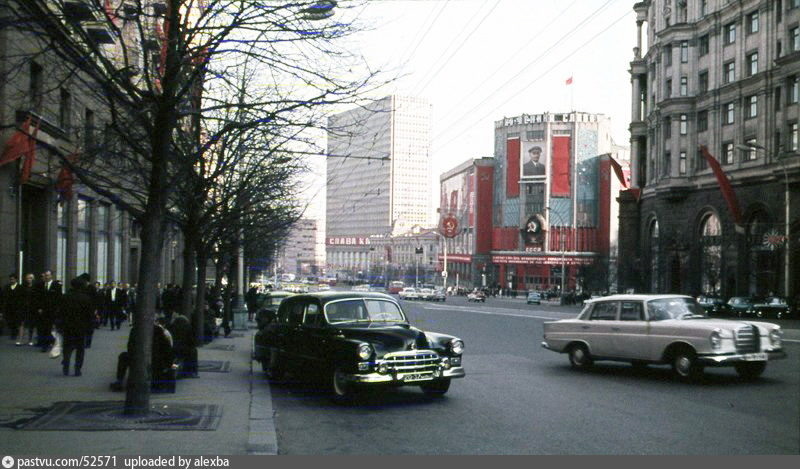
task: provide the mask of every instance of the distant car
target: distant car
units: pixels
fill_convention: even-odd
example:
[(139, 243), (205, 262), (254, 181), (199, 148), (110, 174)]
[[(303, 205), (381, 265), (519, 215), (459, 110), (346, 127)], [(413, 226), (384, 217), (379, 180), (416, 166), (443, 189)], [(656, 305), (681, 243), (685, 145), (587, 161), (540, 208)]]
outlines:
[(728, 300), (727, 306), (730, 314), (737, 317), (742, 317), (755, 316), (755, 312), (753, 310), (753, 299), (748, 297), (733, 297)]
[(534, 304), (541, 305), (542, 296), (537, 292), (529, 292), (527, 296), (527, 301), (526, 299), (527, 304)]
[(371, 285), (369, 289), (370, 292), (383, 293), (388, 293), (388, 292), (385, 286), (381, 285)]
[(335, 401), (347, 401), (358, 388), (367, 389), (378, 387), (412, 385), (418, 386), (429, 396), (443, 396), (449, 389), (452, 379), (465, 377), (465, 373), (462, 363), (463, 341), (455, 336), (422, 331), (410, 325), (397, 301), (392, 296), (376, 293), (344, 292), (329, 292), (295, 296), (282, 303), (278, 313), (278, 319), (267, 327), (259, 338), (259, 354), (257, 359), (271, 378), (278, 378), (286, 372), (324, 378)]
[(402, 291), (405, 286), (404, 282), (400, 281), (391, 281), (390, 284), (388, 291), (391, 294), (398, 294)]
[(331, 290), (331, 287), (327, 284), (321, 284), (323, 283), (319, 284), (317, 290), (320, 291), (327, 291)]
[(469, 302), (485, 302), (486, 300), (486, 296), (484, 292), (479, 290), (475, 290), (477, 291), (470, 292), (467, 296), (468, 303)]
[(783, 319), (791, 317), (791, 310), (786, 300), (780, 297), (769, 297), (762, 302), (754, 303), (752, 307), (755, 312), (755, 315), (759, 318), (770, 318)]
[(727, 314), (728, 308), (727, 304), (721, 298), (710, 296), (700, 296), (696, 299), (698, 304), (709, 316), (723, 316)]
[(411, 300), (420, 299), (417, 290), (413, 287), (405, 287), (399, 294), (399, 298), (405, 300)]
[(769, 360), (785, 358), (786, 354), (782, 348), (782, 331), (780, 326), (764, 322), (740, 321), (709, 319), (693, 298), (680, 295), (616, 295), (589, 301), (577, 318), (544, 323), (544, 340), (541, 345), (550, 350), (568, 354), (571, 365), (575, 368), (586, 368), (598, 360), (626, 361), (636, 366), (651, 364), (670, 364), (678, 377), (685, 380), (697, 379), (703, 372), (705, 366), (733, 366), (742, 378), (755, 379), (763, 373)]
[(352, 291), (359, 292), (369, 292), (370, 290), (370, 285), (368, 284), (363, 284), (353, 287)]
[(446, 300), (446, 294), (444, 289), (442, 288), (435, 288), (433, 292), (431, 299), (433, 301), (438, 301), (445, 302)]
[(418, 290), (418, 296), (420, 300), (431, 300), (433, 296), (433, 290), (429, 288), (422, 288)]

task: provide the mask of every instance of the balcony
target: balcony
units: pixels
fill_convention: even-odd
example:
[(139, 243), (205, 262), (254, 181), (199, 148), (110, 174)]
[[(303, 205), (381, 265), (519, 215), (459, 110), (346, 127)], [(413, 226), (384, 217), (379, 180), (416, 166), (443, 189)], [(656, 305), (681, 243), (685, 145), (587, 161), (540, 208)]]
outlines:
[(93, 9), (87, 0), (65, 0), (63, 8), (65, 16), (68, 21), (78, 22), (95, 20)]

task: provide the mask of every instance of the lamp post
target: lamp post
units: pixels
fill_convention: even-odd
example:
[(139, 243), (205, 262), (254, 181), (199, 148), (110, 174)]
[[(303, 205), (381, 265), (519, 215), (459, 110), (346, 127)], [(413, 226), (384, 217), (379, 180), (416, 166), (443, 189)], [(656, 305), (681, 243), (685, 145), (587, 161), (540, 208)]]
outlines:
[[(563, 302), (565, 291), (565, 239), (563, 231), (563, 227), (565, 227), (564, 221), (562, 217), (557, 213), (555, 213), (562, 228), (559, 232), (559, 239), (561, 250), (561, 298)], [(545, 207), (545, 209), (548, 213), (548, 226), (550, 226), (550, 214), (554, 213), (551, 207)]]
[[(784, 183), (785, 187), (784, 196), (785, 211), (784, 216), (784, 234), (785, 238), (784, 243), (784, 295), (788, 300), (790, 292), (790, 263), (791, 249), (790, 242), (791, 238), (790, 234), (790, 187), (785, 158), (786, 154), (783, 150), (783, 144), (779, 144), (776, 159), (780, 161), (784, 176)], [(766, 148), (761, 145), (753, 143), (746, 143), (735, 146), (739, 149), (746, 151), (763, 151), (766, 155)]]

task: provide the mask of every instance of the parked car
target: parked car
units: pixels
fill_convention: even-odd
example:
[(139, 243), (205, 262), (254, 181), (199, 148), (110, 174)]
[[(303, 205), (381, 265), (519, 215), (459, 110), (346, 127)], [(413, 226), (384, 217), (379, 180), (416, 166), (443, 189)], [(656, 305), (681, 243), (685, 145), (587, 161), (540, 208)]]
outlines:
[(438, 301), (445, 302), (446, 300), (446, 294), (444, 289), (442, 288), (435, 288), (433, 292), (431, 299), (433, 301)]
[(277, 321), (268, 325), (259, 337), (259, 354), (256, 358), (270, 377), (277, 378), (286, 373), (310, 372), (311, 376), (324, 378), (335, 400), (347, 401), (359, 387), (417, 385), (428, 395), (441, 396), (449, 390), (451, 379), (464, 377), (465, 373), (462, 363), (463, 341), (453, 336), (423, 331), (410, 325), (398, 302), (387, 294), (360, 292), (326, 292), (291, 297), (280, 305)]
[(468, 302), (485, 302), (486, 298), (486, 296), (484, 292), (479, 290), (473, 290), (475, 291), (468, 293), (467, 298)]
[(537, 292), (529, 292), (527, 295), (527, 301), (526, 299), (527, 304), (534, 304), (541, 305), (542, 295)]
[(704, 296), (702, 295), (697, 298), (697, 302), (707, 315), (712, 316), (723, 316), (727, 314), (728, 308), (727, 304), (721, 298), (710, 296)]
[(733, 297), (728, 300), (727, 305), (729, 314), (738, 317), (742, 317), (755, 316), (753, 308), (754, 299), (747, 297)]
[(295, 293), (287, 291), (273, 291), (262, 294), (259, 294), (257, 301), (258, 307), (256, 314), (256, 321), (259, 329), (260, 329), (275, 318), (280, 304), (286, 298), (294, 295)]
[(763, 373), (769, 360), (785, 358), (786, 354), (782, 349), (782, 330), (778, 325), (762, 322), (707, 319), (702, 309), (692, 297), (677, 295), (615, 295), (595, 300), (589, 300), (578, 318), (545, 323), (543, 347), (561, 353), (567, 353), (572, 366), (576, 368), (590, 367), (597, 360), (625, 361), (637, 366), (651, 364), (670, 364), (678, 377), (685, 380), (695, 379), (701, 375), (705, 366), (733, 366), (741, 377), (753, 380)]
[(429, 288), (422, 288), (418, 290), (418, 296), (420, 300), (431, 300), (433, 296), (433, 290)]
[(417, 290), (413, 287), (405, 287), (399, 294), (399, 298), (405, 300), (412, 300), (419, 299), (419, 296)]
[(371, 288), (369, 284), (360, 284), (362, 285), (357, 285), (353, 287), (352, 291), (359, 292), (369, 292)]
[(755, 303), (752, 307), (755, 312), (755, 315), (759, 318), (771, 318), (782, 319), (791, 317), (791, 310), (786, 300), (780, 297), (769, 297), (762, 302)]

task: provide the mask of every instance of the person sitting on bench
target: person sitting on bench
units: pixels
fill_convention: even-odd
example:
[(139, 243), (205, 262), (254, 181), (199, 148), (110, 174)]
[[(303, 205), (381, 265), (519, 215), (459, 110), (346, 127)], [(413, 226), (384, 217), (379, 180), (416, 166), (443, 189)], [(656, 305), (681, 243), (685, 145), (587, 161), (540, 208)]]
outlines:
[[(169, 333), (161, 324), (155, 323), (153, 330), (153, 335), (151, 369), (151, 386), (153, 391), (175, 392), (175, 371), (173, 367), (175, 360), (175, 354)], [(127, 351), (121, 353), (118, 358), (116, 381), (109, 386), (114, 391), (123, 391), (125, 377), (130, 367), (130, 363), (133, 352), (133, 331), (131, 331), (128, 342)]]

